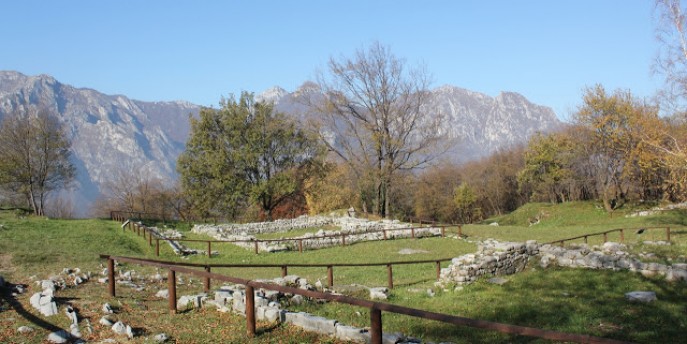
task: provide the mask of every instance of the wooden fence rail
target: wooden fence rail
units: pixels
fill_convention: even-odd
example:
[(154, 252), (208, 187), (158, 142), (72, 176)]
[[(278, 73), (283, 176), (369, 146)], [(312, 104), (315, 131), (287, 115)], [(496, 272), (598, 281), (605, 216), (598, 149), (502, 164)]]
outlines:
[(619, 232), (620, 242), (625, 242), (625, 231), (633, 231), (638, 234), (642, 234), (646, 231), (655, 230), (665, 230), (666, 241), (671, 242), (671, 231), (670, 227), (641, 227), (639, 228), (621, 228), (613, 229), (602, 232), (592, 233), (564, 239), (557, 240), (545, 243), (546, 244), (559, 244), (561, 247), (564, 246), (566, 241), (571, 241), (581, 239), (583, 239), (585, 244), (588, 243), (588, 238), (596, 236), (603, 236), (604, 243), (608, 241), (608, 234), (616, 232)]
[[(443, 226), (421, 227), (411, 227), (371, 230), (363, 232), (350, 232), (316, 236), (305, 238), (260, 239), (250, 240), (215, 240), (193, 239), (181, 239), (155, 238), (156, 256), (159, 256), (160, 244), (160, 240), (180, 242), (196, 242), (205, 243), (207, 247), (207, 257), (212, 258), (212, 243), (252, 243), (255, 254), (259, 254), (259, 243), (270, 243), (293, 242), (297, 243), (299, 253), (303, 253), (303, 242), (309, 240), (314, 240), (330, 238), (339, 238), (342, 246), (346, 246), (346, 237), (375, 233), (383, 233), (383, 240), (387, 240), (387, 236), (388, 232), (399, 231), (411, 231), (411, 238), (416, 238), (416, 230), (430, 228), (440, 228), (442, 238), (446, 236), (446, 232), (449, 226)], [(115, 220), (123, 222), (122, 228), (124, 231), (128, 227), (131, 231), (143, 236), (148, 238), (149, 246), (152, 246), (153, 235), (151, 230), (145, 226), (128, 219), (115, 217)], [(462, 226), (457, 224), (457, 234), (462, 237)]]
[(244, 285), (246, 297), (246, 332), (249, 337), (254, 337), (256, 333), (256, 328), (254, 300), (256, 288), (300, 295), (316, 299), (322, 299), (370, 309), (370, 326), (371, 344), (382, 344), (382, 311), (400, 314), (462, 326), (492, 330), (503, 333), (521, 335), (552, 340), (582, 343), (617, 344), (626, 342), (587, 335), (573, 334), (494, 322), (426, 311), (397, 305), (314, 291), (260, 282), (204, 271), (196, 270), (181, 266), (162, 263), (136, 258), (101, 255), (101, 258), (108, 259), (108, 291), (111, 297), (116, 297), (114, 266), (114, 261), (157, 267), (168, 270), (169, 309), (172, 314), (177, 313), (176, 302), (176, 273), (188, 274), (203, 278)]
[[(289, 268), (327, 268), (327, 284), (330, 288), (334, 286), (334, 267), (387, 267), (387, 285), (389, 289), (394, 289), (393, 274), (393, 266), (398, 265), (433, 264), (435, 268), (436, 276), (437, 281), (440, 277), (441, 265), (442, 262), (452, 261), (452, 258), (445, 258), (424, 260), (408, 261), (396, 261), (373, 263), (327, 263), (313, 264), (291, 263), (269, 264), (232, 264), (216, 263), (210, 264), (166, 261), (140, 258), (134, 258), (139, 261), (150, 262), (148, 263), (171, 265), (177, 266), (202, 268), (209, 273), (215, 268), (280, 268), (282, 278), (288, 275)], [(206, 292), (210, 290), (211, 284), (211, 280), (207, 279), (204, 282), (204, 288)], [(100, 259), (108, 259), (109, 255), (101, 255)]]

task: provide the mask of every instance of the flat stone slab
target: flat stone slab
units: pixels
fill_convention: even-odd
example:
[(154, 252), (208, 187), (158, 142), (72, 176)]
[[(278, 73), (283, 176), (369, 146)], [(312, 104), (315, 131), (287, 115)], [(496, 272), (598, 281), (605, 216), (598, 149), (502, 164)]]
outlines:
[(656, 293), (652, 291), (632, 291), (634, 292), (629, 292), (625, 294), (625, 296), (629, 301), (636, 302), (641, 302), (648, 303), (657, 300)]
[(417, 254), (425, 253), (429, 253), (429, 251), (419, 249), (415, 249), (405, 248), (398, 251), (398, 254), (406, 255)]
[(503, 278), (498, 277), (494, 277), (489, 279), (488, 282), (492, 284), (502, 285), (508, 282), (508, 280)]

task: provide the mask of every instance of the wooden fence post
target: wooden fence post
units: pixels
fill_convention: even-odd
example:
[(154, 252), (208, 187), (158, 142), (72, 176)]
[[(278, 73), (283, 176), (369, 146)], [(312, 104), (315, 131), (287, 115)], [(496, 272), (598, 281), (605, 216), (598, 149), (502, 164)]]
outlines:
[(303, 240), (301, 239), (298, 240), (299, 253), (302, 253), (303, 251)]
[(370, 326), (371, 344), (382, 344), (382, 323), (381, 310), (373, 308), (370, 308)]
[(259, 254), (259, 252), (258, 241), (255, 241), (254, 244), (254, 252), (255, 254)]
[(604, 243), (605, 243), (609, 240), (607, 238), (607, 234), (605, 231), (603, 234), (604, 239)]
[(620, 242), (623, 243), (624, 241), (624, 231), (621, 227), (620, 232)]
[(176, 306), (177, 302), (176, 297), (176, 274), (173, 269), (169, 269), (168, 274), (168, 291), (169, 309), (172, 314), (176, 314), (177, 310)]
[(333, 281), (334, 283), (333, 276), (333, 267), (332, 265), (328, 265), (327, 267), (328, 285), (331, 289), (333, 286)]
[(158, 238), (156, 238), (156, 256), (160, 256), (160, 239)]
[(281, 268), (281, 276), (282, 278), (286, 276), (287, 276), (288, 272), (288, 269), (286, 265), (282, 265)]
[(441, 229), (441, 237), (444, 238), (445, 236), (445, 227), (442, 226)]
[(255, 306), (255, 302), (254, 287), (250, 286), (251, 285), (246, 285), (245, 292), (245, 311), (247, 323), (247, 333), (248, 337), (254, 337), (256, 333), (256, 325)]
[(413, 228), (411, 228), (411, 236), (414, 240), (415, 236), (415, 229)]
[(389, 289), (393, 289), (393, 277), (392, 264), (388, 264), (386, 265), (387, 267), (388, 283), (388, 287)]
[(112, 258), (108, 258), (108, 287), (109, 293), (111, 297), (115, 297), (116, 296), (115, 287), (115, 276), (114, 272), (115, 268), (114, 260)]
[(383, 239), (386, 240), (387, 240), (387, 231), (385, 230), (383, 230)]
[(436, 261), (436, 272), (437, 280), (441, 279), (440, 278), (441, 270), (441, 261)]
[(207, 254), (208, 258), (211, 258), (211, 241), (208, 241), (207, 244)]
[(149, 247), (152, 247), (152, 232), (149, 232), (148, 239)]
[(342, 236), (342, 246), (346, 246), (346, 236), (344, 233)]
[(667, 242), (670, 242), (671, 240), (671, 234), (670, 227), (666, 227), (666, 238)]
[(458, 233), (459, 237), (462, 237), (463, 233), (462, 235), (462, 225), (459, 224), (458, 227)]
[[(205, 277), (204, 282), (204, 290), (206, 293), (209, 292), (209, 291), (211, 287), (211, 280), (209, 277)], [(211, 272), (211, 267), (208, 265), (205, 266), (205, 271), (209, 273)]]

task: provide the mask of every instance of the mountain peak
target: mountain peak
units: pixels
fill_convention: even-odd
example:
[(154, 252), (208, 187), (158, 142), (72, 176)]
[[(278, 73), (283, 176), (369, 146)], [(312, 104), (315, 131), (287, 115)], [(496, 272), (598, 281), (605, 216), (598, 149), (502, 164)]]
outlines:
[(288, 92), (282, 88), (278, 86), (274, 86), (264, 91), (260, 94), (255, 97), (255, 100), (259, 102), (272, 103), (277, 103), (284, 96), (288, 94)]

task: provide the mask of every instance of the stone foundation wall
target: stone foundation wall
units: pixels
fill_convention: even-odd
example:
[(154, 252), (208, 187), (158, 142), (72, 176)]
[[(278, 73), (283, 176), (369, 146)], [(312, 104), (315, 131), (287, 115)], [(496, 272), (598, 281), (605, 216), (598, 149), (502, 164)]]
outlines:
[(658, 276), (664, 277), (669, 281), (687, 281), (687, 264), (675, 264), (669, 265), (652, 262), (643, 262), (637, 257), (629, 254), (626, 245), (612, 242), (608, 242), (600, 246), (577, 245), (570, 248), (565, 248), (548, 244), (538, 245), (535, 240), (524, 243), (506, 242), (499, 242), (490, 239), (479, 245), (478, 252), (454, 258), (449, 266), (441, 270), (439, 284), (449, 283), (466, 284), (473, 282), (482, 276), (493, 276), (513, 274), (524, 270), (528, 261), (535, 259), (539, 259), (539, 264), (543, 269), (554, 264), (562, 267), (581, 268), (623, 270), (638, 272), (647, 277)]
[(526, 266), (531, 257), (537, 255), (538, 251), (538, 244), (534, 241), (528, 241), (527, 243), (505, 242), (500, 242), (493, 240), (487, 240), (479, 245), (477, 254), (467, 254), (453, 259), (450, 265), (446, 268), (441, 269), (440, 274), (440, 283), (445, 282), (451, 282), (459, 284), (467, 284), (473, 282), (483, 276), (490, 276), (507, 275), (522, 271)]
[[(299, 240), (302, 240), (302, 246), (303, 250), (314, 250), (344, 245), (342, 236), (330, 237), (322, 237), (325, 236), (338, 235), (348, 233), (343, 231), (326, 231), (322, 230), (315, 233), (308, 233), (302, 236), (290, 238), (292, 240), (278, 242), (258, 241), (258, 248), (260, 252), (275, 252), (293, 250), (299, 250)], [(381, 231), (372, 233), (346, 234), (345, 241), (346, 245), (367, 241), (371, 241), (384, 240), (384, 235)], [(246, 242), (234, 242), (235, 245), (251, 250), (255, 248), (255, 237), (248, 235), (217, 235), (215, 239), (228, 241), (241, 240)], [(427, 228), (414, 228), (414, 234), (415, 238), (441, 236), (441, 228)], [(386, 235), (387, 239), (408, 238), (412, 237), (413, 233), (409, 230), (387, 230)]]
[(215, 237), (243, 235), (241, 236), (271, 233), (287, 232), (292, 230), (308, 228), (314, 228), (326, 226), (337, 226), (343, 231), (349, 233), (370, 231), (371, 230), (409, 227), (411, 225), (394, 220), (368, 221), (368, 220), (344, 216), (345, 217), (311, 216), (304, 215), (294, 219), (286, 219), (267, 222), (241, 224), (201, 225), (194, 225), (191, 232), (209, 235)]
[(612, 242), (608, 242), (600, 246), (596, 246), (590, 247), (584, 244), (577, 245), (568, 249), (557, 246), (549, 245), (540, 245), (540, 266), (545, 268), (553, 264), (564, 267), (579, 268), (623, 270), (638, 272), (647, 277), (660, 276), (664, 277), (669, 281), (687, 281), (687, 264), (675, 264), (669, 265), (652, 262), (642, 262), (638, 257), (630, 255), (627, 251), (627, 246), (623, 244)]
[[(234, 224), (228, 225), (194, 225), (192, 232), (212, 236), (215, 240), (236, 241), (235, 245), (248, 249), (253, 250), (258, 239), (253, 235), (263, 233), (286, 232), (294, 229), (309, 228), (327, 225), (340, 227), (340, 230), (320, 230), (315, 233), (307, 233), (303, 236), (293, 237), (288, 241), (274, 242), (258, 241), (258, 251), (263, 252), (275, 252), (299, 249), (299, 240), (302, 241), (303, 250), (313, 250), (343, 245), (343, 238), (338, 235), (346, 234), (345, 241), (346, 245), (367, 241), (384, 240), (384, 232), (366, 233), (370, 231), (387, 229), (386, 234), (387, 239), (410, 238), (414, 234), (410, 230), (393, 230), (401, 228), (410, 228), (410, 224), (389, 220), (371, 221), (349, 217), (328, 217), (318, 216), (314, 217), (302, 216), (296, 219), (238, 225)], [(441, 228), (424, 227), (414, 229), (415, 238), (435, 236), (441, 235)]]

